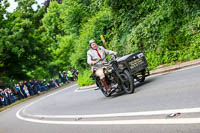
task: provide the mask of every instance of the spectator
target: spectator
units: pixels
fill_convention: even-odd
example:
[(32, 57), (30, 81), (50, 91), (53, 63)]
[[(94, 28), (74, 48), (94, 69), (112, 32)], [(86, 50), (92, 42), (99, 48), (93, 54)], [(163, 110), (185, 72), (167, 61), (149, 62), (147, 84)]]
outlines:
[(40, 92), (44, 91), (41, 85), (41, 83), (38, 79), (37, 83), (37, 87)]
[(37, 80), (35, 78), (32, 83), (33, 83), (33, 87), (34, 93), (35, 94), (39, 95), (38, 94), (39, 89), (38, 91)]
[(7, 88), (7, 92), (10, 94), (11, 102), (12, 103), (14, 103), (16, 101), (14, 95), (15, 94), (13, 94), (11, 89)]
[(3, 105), (2, 98), (3, 98), (0, 92), (0, 107), (4, 106)]
[(35, 81), (34, 80), (30, 80), (29, 82), (31, 85), (34, 95), (37, 94), (38, 94), (37, 89), (35, 86)]
[(2, 89), (0, 89), (0, 107), (4, 106), (3, 105), (3, 96), (1, 92), (2, 92)]
[(24, 91), (27, 97), (31, 95), (30, 94), (26, 85), (24, 83)]
[(31, 96), (35, 95), (34, 94), (32, 86), (30, 83), (30, 82), (25, 81), (24, 83), (27, 87), (28, 91), (30, 95)]
[(10, 92), (9, 94), (7, 87), (5, 90), (4, 88), (4, 92), (7, 100), (8, 105), (12, 103), (11, 98)]
[(49, 88), (46, 82), (46, 79), (45, 79), (40, 83), (42, 90), (46, 90), (45, 91), (49, 89)]
[(39, 84), (37, 80), (35, 78), (34, 80), (34, 88), (36, 92), (36, 94), (40, 93), (41, 91), (40, 85)]
[(4, 106), (7, 106), (8, 104), (8, 100), (5, 92), (1, 89), (0, 90), (0, 94), (2, 98), (1, 99), (2, 102)]
[(78, 79), (78, 70), (76, 70), (72, 68), (71, 71), (74, 78), (74, 80)]
[(66, 72), (64, 70), (63, 74), (64, 72), (63, 76), (64, 74), (64, 78), (67, 83), (68, 81), (68, 76)]
[(57, 77), (55, 81), (58, 86), (60, 86), (60, 83), (58, 78)]
[(23, 82), (19, 82), (20, 88), (21, 91), (25, 99), (26, 97), (27, 99), (27, 94), (25, 92), (24, 87), (24, 83)]
[(14, 89), (16, 90), (18, 96), (18, 100), (25, 98), (24, 97), (20, 89), (20, 88), (19, 84), (16, 84)]
[(64, 76), (60, 70), (59, 73), (59, 77), (61, 81), (61, 83), (62, 81), (64, 85), (66, 81), (65, 80)]
[(58, 86), (54, 81), (53, 79), (50, 79), (49, 83), (52, 88), (58, 87)]
[(70, 81), (74, 81), (74, 79), (71, 71), (68, 70), (67, 74), (70, 80)]

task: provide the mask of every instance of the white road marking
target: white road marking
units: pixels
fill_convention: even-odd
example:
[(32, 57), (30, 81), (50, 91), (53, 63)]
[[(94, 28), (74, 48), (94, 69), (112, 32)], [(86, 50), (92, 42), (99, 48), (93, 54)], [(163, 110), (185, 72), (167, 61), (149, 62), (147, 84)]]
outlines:
[(103, 121), (59, 121), (45, 120), (41, 120), (30, 118), (26, 118), (19, 115), (19, 112), (16, 114), (18, 118), (22, 120), (36, 123), (51, 124), (57, 124), (74, 125), (121, 125), (140, 124), (199, 124), (200, 122), (200, 118), (188, 118), (170, 119), (151, 119), (133, 120), (121, 120)]
[(81, 89), (77, 88), (74, 92), (84, 92), (94, 90), (98, 88), (99, 87), (95, 87), (93, 88), (85, 89)]
[[(46, 98), (66, 90), (72, 87), (76, 86), (77, 85), (73, 85), (69, 87), (66, 87), (68, 88), (56, 92), (39, 99), (29, 104), (17, 111), (16, 115), (17, 117), (18, 118), (22, 120), (31, 122), (49, 124), (57, 124), (84, 125), (110, 125), (114, 124), (118, 125), (131, 124), (195, 124), (200, 123), (200, 118), (188, 118), (168, 119), (152, 119), (132, 120), (122, 120), (102, 121), (68, 121), (48, 120), (38, 120), (41, 118), (52, 118), (56, 119), (61, 118), (71, 118), (75, 119), (80, 118), (104, 118), (113, 117), (142, 116), (147, 116), (158, 115), (176, 113), (198, 113), (200, 112), (200, 108), (177, 109), (171, 110), (150, 111), (142, 112), (133, 112), (123, 113), (103, 114), (81, 115), (54, 115), (56, 116), (48, 115), (34, 115), (28, 114), (25, 112), (26, 108), (27, 108), (36, 103)], [(21, 116), (20, 113), (22, 112), (25, 116)], [(27, 118), (27, 116), (29, 117), (33, 117), (31, 118)]]
[[(101, 114), (81, 115), (53, 115), (55, 116), (49, 115), (35, 115), (27, 114), (25, 111), (28, 107), (46, 98), (61, 92), (72, 87), (77, 86), (76, 84), (56, 92), (39, 99), (31, 103), (17, 111), (16, 115), (17, 117), (18, 118), (22, 120), (31, 122), (49, 124), (58, 124), (77, 125), (119, 125), (138, 124), (199, 124), (200, 122), (200, 118), (185, 118), (165, 119), (150, 119), (130, 120), (125, 120), (99, 121), (68, 121), (48, 120), (38, 120), (38, 118), (52, 118), (56, 119), (61, 118), (75, 118), (73, 119), (80, 118), (101, 118), (116, 117), (135, 116), (147, 116), (158, 115), (176, 113), (200, 113), (200, 108), (187, 108), (183, 109), (165, 110), (154, 111), (138, 112), (116, 113), (112, 114)], [(20, 115), (20, 111), (21, 112), (26, 116), (34, 117), (32, 118), (28, 118)], [(186, 68), (185, 70), (189, 69), (190, 68)], [(193, 68), (197, 67), (196, 65), (195, 67), (191, 67)]]
[(40, 118), (52, 118), (56, 119), (61, 118), (71, 119), (82, 118), (105, 118), (118, 117), (139, 116), (146, 116), (161, 115), (165, 115), (175, 113), (182, 113), (180, 114), (189, 113), (198, 113), (200, 112), (200, 108), (186, 108), (184, 109), (165, 110), (153, 111), (136, 112), (117, 113), (107, 114), (99, 114), (83, 115), (33, 115), (25, 113), (25, 115), (29, 117)]

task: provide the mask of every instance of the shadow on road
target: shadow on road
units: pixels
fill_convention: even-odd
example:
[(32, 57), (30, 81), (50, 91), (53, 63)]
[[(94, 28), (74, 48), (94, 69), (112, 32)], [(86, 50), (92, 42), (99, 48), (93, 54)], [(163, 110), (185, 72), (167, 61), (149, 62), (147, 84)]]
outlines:
[[(135, 88), (135, 92), (133, 93), (136, 93), (148, 88), (150, 88), (145, 85), (150, 85), (150, 83), (152, 83), (157, 80), (157, 77), (152, 77), (145, 80), (145, 81), (141, 83), (137, 82), (136, 81)], [(125, 94), (126, 96), (125, 92), (121, 92), (119, 93), (114, 94), (109, 98), (115, 98), (121, 96), (123, 96)]]
[[(146, 89), (151, 88), (147, 86), (150, 85), (159, 78), (155, 77), (150, 77), (152, 78), (148, 78), (143, 82), (142, 83), (138, 82), (135, 83), (135, 92), (132, 94), (137, 93)], [(114, 93), (109, 97), (103, 97), (106, 99), (111, 99), (116, 98), (121, 96), (125, 96), (126, 94), (124, 91), (122, 92)]]
[[(135, 93), (142, 91), (142, 90), (147, 88), (146, 84), (147, 85), (150, 85), (158, 79), (158, 77), (152, 77), (145, 80), (146, 81), (139, 83), (141, 82), (136, 82), (135, 87)], [(149, 87), (148, 86), (148, 88), (149, 88)]]

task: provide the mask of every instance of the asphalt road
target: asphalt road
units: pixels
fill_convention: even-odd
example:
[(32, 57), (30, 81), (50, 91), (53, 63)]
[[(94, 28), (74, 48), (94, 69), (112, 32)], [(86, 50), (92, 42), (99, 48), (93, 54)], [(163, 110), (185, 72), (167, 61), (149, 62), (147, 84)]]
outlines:
[[(77, 133), (113, 133), (111, 132), (120, 133), (171, 133), (200, 133), (200, 66), (189, 68), (182, 70), (146, 78), (145, 83), (137, 83), (135, 93), (133, 94), (125, 94), (108, 98), (104, 97), (100, 91), (91, 89), (92, 90), (77, 91), (78, 87), (76, 83), (64, 88), (49, 92), (46, 94), (35, 98), (13, 107), (0, 113), (0, 133)], [(174, 118), (172, 113), (176, 114)]]

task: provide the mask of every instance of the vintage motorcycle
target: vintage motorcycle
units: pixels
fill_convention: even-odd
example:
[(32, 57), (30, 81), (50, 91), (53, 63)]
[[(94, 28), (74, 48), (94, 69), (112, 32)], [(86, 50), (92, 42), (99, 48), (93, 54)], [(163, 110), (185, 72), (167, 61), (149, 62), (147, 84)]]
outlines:
[(147, 70), (148, 63), (147, 62), (145, 57), (143, 53), (139, 52), (134, 54), (129, 54), (119, 58), (116, 58), (116, 56), (112, 56), (112, 57), (108, 64), (103, 64), (105, 65), (104, 72), (107, 83), (110, 85), (111, 89), (110, 93), (109, 91), (108, 93), (105, 88), (102, 84), (99, 77), (94, 74), (91, 75), (91, 79), (92, 78), (97, 81), (96, 82), (97, 85), (104, 95), (107, 97), (111, 96), (114, 93), (124, 92), (128, 94), (134, 93), (135, 89), (135, 81), (144, 82), (145, 78), (145, 77), (149, 75), (149, 73)]

